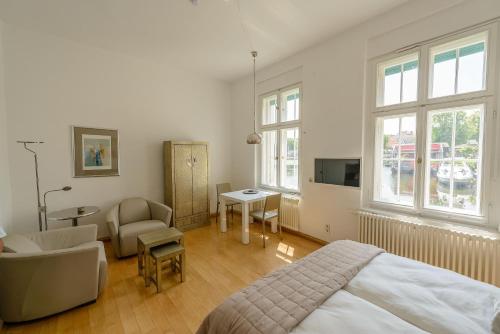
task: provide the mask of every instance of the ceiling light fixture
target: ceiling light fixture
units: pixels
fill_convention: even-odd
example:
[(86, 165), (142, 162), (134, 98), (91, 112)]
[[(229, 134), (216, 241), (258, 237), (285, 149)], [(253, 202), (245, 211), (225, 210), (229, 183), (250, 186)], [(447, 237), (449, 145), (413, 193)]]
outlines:
[(251, 54), (253, 58), (253, 94), (252, 96), (253, 100), (252, 105), (254, 129), (254, 132), (248, 135), (246, 140), (247, 144), (260, 144), (262, 140), (262, 136), (258, 133), (256, 131), (256, 108), (255, 104), (256, 98), (256, 63), (257, 51), (251, 51)]

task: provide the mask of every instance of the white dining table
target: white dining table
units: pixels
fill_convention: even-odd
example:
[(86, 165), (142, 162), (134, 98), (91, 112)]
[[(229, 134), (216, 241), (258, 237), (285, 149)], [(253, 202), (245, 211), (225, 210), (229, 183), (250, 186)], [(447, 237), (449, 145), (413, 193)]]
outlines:
[[(226, 193), (219, 194), (221, 211), (220, 214), (220, 228), (221, 232), (227, 232), (226, 207), (225, 202), (228, 201), (235, 202), (241, 204), (242, 208), (242, 235), (241, 240), (243, 244), (249, 244), (249, 222), (251, 218), (249, 216), (249, 212), (250, 204), (253, 203), (265, 200), (267, 196), (277, 194), (277, 192), (261, 190), (259, 190), (257, 194), (244, 194), (243, 192), (248, 189), (234, 191)], [(272, 232), (276, 233), (277, 230), (275, 221), (272, 225)]]

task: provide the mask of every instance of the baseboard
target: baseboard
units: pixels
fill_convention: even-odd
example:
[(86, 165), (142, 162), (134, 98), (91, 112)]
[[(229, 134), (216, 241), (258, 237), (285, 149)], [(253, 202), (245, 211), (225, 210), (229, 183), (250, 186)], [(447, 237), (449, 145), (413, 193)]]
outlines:
[(317, 243), (323, 246), (324, 246), (330, 243), (307, 234), (284, 227), (283, 226), (283, 230), (290, 234), (298, 236), (303, 238)]
[[(290, 234), (301, 237), (308, 240), (312, 241), (324, 246), (325, 245), (329, 244), (329, 242), (322, 240), (302, 232), (291, 229), (284, 226), (282, 226), (283, 231), (284, 231)], [(234, 214), (241, 217), (241, 213), (235, 210)], [(214, 213), (210, 215), (212, 216), (210, 217), (216, 217), (216, 213)], [(270, 225), (271, 223), (266, 221), (266, 225)]]

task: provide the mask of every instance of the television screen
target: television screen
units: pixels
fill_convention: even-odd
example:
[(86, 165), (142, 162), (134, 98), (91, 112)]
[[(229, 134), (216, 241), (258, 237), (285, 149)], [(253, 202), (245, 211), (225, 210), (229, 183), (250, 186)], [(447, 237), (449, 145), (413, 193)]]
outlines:
[(360, 187), (360, 159), (315, 159), (315, 183), (321, 183), (355, 187)]

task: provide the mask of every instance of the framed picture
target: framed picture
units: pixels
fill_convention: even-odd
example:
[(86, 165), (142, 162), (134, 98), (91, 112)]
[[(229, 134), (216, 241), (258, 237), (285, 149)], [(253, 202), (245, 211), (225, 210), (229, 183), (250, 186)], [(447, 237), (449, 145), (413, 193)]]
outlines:
[(80, 127), (72, 126), (72, 133), (74, 162), (73, 163), (74, 177), (116, 176), (119, 175), (118, 135), (118, 130)]

